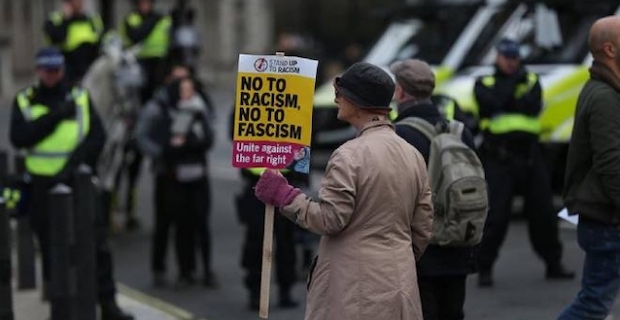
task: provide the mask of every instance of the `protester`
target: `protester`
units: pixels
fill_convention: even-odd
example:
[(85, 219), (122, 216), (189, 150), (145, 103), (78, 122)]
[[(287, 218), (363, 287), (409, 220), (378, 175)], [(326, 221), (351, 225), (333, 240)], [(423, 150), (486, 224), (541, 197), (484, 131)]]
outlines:
[(579, 245), (585, 252), (585, 258), (582, 275), (582, 288), (571, 305), (559, 316), (558, 320), (607, 319), (620, 287), (620, 136), (620, 16), (609, 16), (596, 21), (590, 29), (588, 44), (594, 60), (590, 69), (590, 78), (582, 89), (577, 102), (574, 127), (569, 147), (565, 179), (564, 198), (568, 211), (571, 215), (578, 214), (577, 238)]
[(179, 268), (179, 284), (185, 286), (193, 284), (195, 280), (195, 245), (198, 241), (202, 250), (204, 276), (203, 283), (210, 287), (215, 286), (215, 276), (212, 270), (211, 259), (211, 244), (209, 216), (211, 202), (206, 152), (211, 148), (213, 141), (213, 130), (210, 123), (207, 103), (198, 92), (196, 82), (191, 78), (185, 78), (174, 81), (161, 91), (147, 105), (141, 115), (136, 130), (138, 145), (145, 154), (153, 158), (156, 178), (155, 191), (155, 231), (153, 241), (152, 268), (155, 285), (164, 285), (166, 281), (165, 276), (165, 260), (169, 228), (174, 225), (176, 255)]
[[(239, 171), (241, 176), (243, 186), (240, 193), (235, 196), (235, 202), (238, 220), (244, 227), (244, 234), (241, 264), (245, 272), (243, 283), (249, 292), (248, 310), (259, 310), (260, 296), (260, 288), (262, 268), (262, 246), (264, 226), (264, 219), (262, 215), (265, 211), (265, 206), (254, 194), (254, 187), (265, 168), (244, 168)], [(296, 267), (297, 257), (297, 245), (295, 237), (298, 227), (293, 223), (282, 216), (276, 215), (274, 223), (276, 279), (278, 285), (279, 307), (287, 309), (298, 307), (299, 303), (293, 298), (292, 293), (294, 285), (298, 280)], [(307, 174), (296, 172), (292, 170), (283, 170), (284, 175), (296, 186), (302, 188), (309, 186), (309, 178)], [(233, 129), (235, 113), (233, 108), (229, 122), (231, 138), (233, 138)]]
[(305, 320), (423, 319), (417, 284), (415, 261), (421, 257), (430, 238), (433, 212), (424, 158), (410, 145), (396, 134), (387, 116), (394, 91), (394, 84), (388, 73), (369, 63), (356, 63), (334, 82), (336, 103), (338, 107), (338, 119), (352, 124), (357, 130), (357, 137), (334, 150), (327, 166), (318, 199), (313, 199), (292, 186), (277, 171), (267, 170), (256, 184), (256, 195), (261, 201), (278, 207), (284, 216), (305, 228), (322, 235), (318, 256), (309, 276), (307, 305)]
[[(417, 263), (418, 282), (423, 312), (425, 320), (460, 320), (464, 319), (463, 307), (465, 299), (467, 275), (474, 272), (473, 246), (453, 247), (430, 243), (426, 251)], [(408, 59), (394, 63), (390, 67), (396, 79), (395, 99), (398, 105), (398, 116), (395, 120), (396, 133), (417, 149), (422, 155), (428, 165), (431, 151), (431, 141), (422, 130), (403, 124), (405, 119), (421, 119), (434, 127), (438, 125), (448, 125), (448, 119), (441, 115), (439, 109), (431, 102), (431, 96), (435, 86), (435, 76), (427, 63), (419, 60)], [(461, 138), (464, 143), (472, 149), (475, 148), (473, 138), (470, 132), (464, 128)], [(435, 191), (438, 186), (431, 186)], [(438, 219), (438, 212), (434, 213)]]

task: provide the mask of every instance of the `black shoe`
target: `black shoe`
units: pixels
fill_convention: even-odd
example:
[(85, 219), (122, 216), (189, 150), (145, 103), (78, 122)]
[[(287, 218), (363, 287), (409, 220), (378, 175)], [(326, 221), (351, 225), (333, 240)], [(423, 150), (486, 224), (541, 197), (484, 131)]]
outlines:
[(167, 280), (164, 272), (154, 272), (153, 277), (153, 285), (156, 287), (165, 287), (167, 284)]
[(300, 305), (299, 304), (297, 301), (293, 300), (289, 297), (281, 297), (279, 301), (279, 307), (285, 309), (289, 309), (296, 308)]
[(574, 278), (575, 277), (575, 273), (573, 271), (567, 270), (564, 266), (560, 265), (559, 265), (552, 267), (548, 267), (546, 273), (546, 279), (549, 280), (570, 280)]
[(478, 286), (482, 288), (488, 288), (493, 286), (494, 282), (490, 271), (480, 271), (478, 275)]
[(205, 276), (203, 280), (203, 286), (213, 289), (219, 288), (219, 283), (214, 273), (212, 272), (208, 272)]
[(183, 289), (188, 288), (192, 286), (196, 283), (196, 281), (194, 277), (190, 275), (182, 275), (184, 276), (180, 276), (177, 283), (177, 288), (179, 289)]
[(291, 288), (288, 286), (282, 286), (280, 288), (279, 303), (279, 307), (285, 309), (289, 309), (298, 307), (299, 303), (291, 298)]
[(130, 217), (132, 218), (128, 218), (125, 224), (125, 229), (129, 232), (135, 231), (139, 229), (140, 229), (140, 224), (138, 220), (134, 217)]
[(134, 316), (128, 314), (121, 310), (115, 301), (110, 302), (101, 303), (101, 320), (135, 320)]
[(251, 311), (258, 311), (260, 308), (260, 298), (261, 297), (252, 295), (251, 294), (249, 303), (248, 308)]

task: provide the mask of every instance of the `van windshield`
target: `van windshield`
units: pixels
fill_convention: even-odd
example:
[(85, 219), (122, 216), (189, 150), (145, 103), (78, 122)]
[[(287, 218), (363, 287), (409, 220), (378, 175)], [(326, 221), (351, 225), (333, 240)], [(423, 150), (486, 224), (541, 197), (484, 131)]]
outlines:
[(462, 3), (446, 4), (428, 4), (409, 7), (398, 14), (399, 18), (390, 25), (366, 56), (365, 61), (378, 65), (388, 65), (395, 61), (410, 58), (422, 59), (432, 65), (440, 65), (454, 44), (473, 17), (480, 6), (480, 2), (468, 3), (460, 1)]
[(496, 54), (493, 45), (505, 37), (521, 41), (521, 52), (522, 60), (527, 64), (549, 64), (553, 63), (582, 64), (588, 55), (587, 41), (589, 29), (594, 21), (599, 17), (613, 14), (618, 8), (618, 1), (600, 1), (594, 5), (585, 1), (573, 1), (561, 6), (548, 6), (542, 2), (519, 6), (513, 12), (511, 18), (507, 20), (505, 24), (496, 28), (496, 33), (492, 41), (482, 50), (470, 52), (464, 64), (468, 66), (477, 65), (489, 65), (494, 63)]

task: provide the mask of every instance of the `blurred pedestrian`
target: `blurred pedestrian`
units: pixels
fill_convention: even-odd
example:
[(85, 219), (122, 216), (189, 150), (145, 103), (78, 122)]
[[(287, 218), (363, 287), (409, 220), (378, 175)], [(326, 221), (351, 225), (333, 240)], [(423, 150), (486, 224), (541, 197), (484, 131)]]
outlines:
[(90, 66), (95, 61), (99, 55), (100, 42), (104, 31), (104, 26), (101, 17), (97, 14), (92, 14), (84, 12), (84, 0), (62, 0), (62, 9), (51, 13), (46, 21), (44, 25), (44, 34), (49, 45), (53, 45), (62, 50), (66, 63), (65, 77), (70, 84), (74, 84), (80, 82)]
[(191, 5), (189, 0), (178, 0), (170, 12), (171, 22), (171, 39), (169, 57), (171, 61), (178, 61), (193, 68), (197, 68), (201, 49), (201, 36), (195, 23), (196, 13), (196, 9)]
[(126, 15), (120, 28), (125, 46), (130, 47), (135, 45), (139, 45), (140, 49), (136, 55), (145, 75), (146, 82), (141, 91), (141, 100), (144, 105), (151, 98), (156, 88), (162, 84), (165, 76), (165, 64), (169, 49), (170, 37), (171, 20), (169, 16), (161, 14), (154, 9), (154, 4), (155, 0), (133, 0), (134, 10)]
[[(151, 99), (156, 88), (163, 84), (166, 59), (168, 53), (170, 26), (170, 18), (154, 10), (154, 0), (133, 0), (134, 10), (125, 16), (120, 27), (121, 34), (125, 47), (137, 45), (141, 46), (136, 56), (144, 75), (144, 82), (140, 91), (140, 107), (144, 105)], [(137, 187), (142, 160), (142, 155), (137, 148), (135, 139), (131, 139), (126, 147), (126, 175), (127, 181), (124, 210), (127, 218), (126, 228), (131, 231), (139, 226), (135, 212), (137, 201)], [(140, 108), (136, 108), (136, 113), (130, 116), (130, 123), (135, 123)]]
[(611, 16), (597, 20), (590, 29), (588, 44), (594, 60), (590, 69), (590, 78), (582, 89), (577, 102), (574, 127), (569, 147), (565, 179), (564, 198), (568, 211), (571, 215), (578, 214), (577, 239), (580, 246), (585, 252), (585, 258), (582, 275), (582, 288), (571, 305), (559, 316), (559, 320), (595, 319), (600, 320), (607, 319), (618, 293), (620, 285), (620, 115), (620, 17)]
[[(43, 264), (43, 278), (46, 283), (50, 283), (51, 270), (54, 266), (50, 254), (50, 224), (49, 191), (58, 183), (72, 185), (74, 173), (79, 165), (86, 164), (95, 169), (97, 162), (106, 139), (106, 135), (100, 119), (86, 89), (76, 86), (69, 85), (64, 77), (64, 57), (60, 51), (50, 46), (38, 51), (36, 58), (36, 72), (39, 83), (21, 90), (17, 95), (13, 106), (10, 125), (10, 141), (14, 148), (27, 150), (25, 162), (27, 172), (32, 177), (27, 210), (39, 243)], [(95, 218), (101, 222), (96, 225), (95, 237), (97, 266), (98, 292), (102, 320), (130, 320), (134, 318), (120, 310), (115, 299), (116, 292), (115, 283), (113, 279), (112, 258), (106, 238), (108, 224), (105, 216)]]
[(196, 83), (191, 77), (172, 81), (164, 90), (160, 90), (144, 109), (140, 116), (136, 131), (138, 144), (142, 151), (153, 159), (156, 178), (155, 189), (155, 231), (153, 236), (152, 267), (155, 286), (165, 284), (165, 260), (169, 229), (174, 225), (175, 233), (175, 245), (179, 274), (179, 283), (184, 286), (195, 283), (196, 260), (195, 255), (197, 242), (201, 249), (204, 275), (203, 284), (210, 287), (215, 285), (215, 276), (212, 269), (211, 252), (210, 215), (211, 198), (206, 154), (213, 144), (214, 134), (209, 117), (207, 103), (198, 92)]
[[(254, 194), (254, 187), (266, 168), (249, 168), (239, 170), (244, 184), (240, 193), (235, 198), (235, 202), (238, 218), (245, 228), (242, 253), (241, 264), (245, 272), (244, 279), (244, 284), (249, 292), (249, 310), (259, 310), (262, 260), (262, 249), (264, 226), (264, 218), (265, 206)], [(274, 223), (276, 279), (279, 289), (279, 308), (296, 308), (300, 304), (292, 298), (292, 290), (295, 283), (298, 279), (296, 266), (297, 256), (297, 242), (295, 237), (299, 230), (296, 225), (282, 216), (276, 215)], [(305, 188), (309, 187), (309, 178), (307, 174), (302, 174), (285, 168), (282, 172), (296, 187)], [(235, 113), (234, 108), (230, 118), (231, 138), (232, 138)]]
[(557, 219), (553, 205), (553, 196), (550, 179), (542, 153), (539, 138), (541, 131), (538, 117), (542, 109), (542, 91), (538, 75), (527, 70), (520, 60), (520, 44), (512, 39), (502, 39), (497, 46), (497, 55), (494, 74), (481, 77), (476, 80), (474, 90), (475, 98), (479, 107), (480, 129), (483, 139), (479, 152), (484, 167), (488, 185), (490, 206), (483, 239), (477, 254), (479, 273), (478, 283), (480, 287), (491, 287), (493, 283), (492, 270), (506, 236), (511, 214), (513, 195), (518, 191), (522, 191), (524, 198), (523, 212), (527, 218), (531, 243), (535, 251), (543, 260), (546, 266), (546, 280), (564, 280), (574, 278), (574, 273), (566, 269), (561, 263), (562, 247), (559, 236)]
[(256, 185), (256, 195), (263, 202), (279, 207), (282, 214), (302, 227), (322, 235), (319, 251), (308, 281), (308, 294), (305, 320), (423, 319), (418, 290), (415, 261), (421, 257), (431, 236), (433, 209), (424, 159), (414, 148), (396, 134), (387, 115), (394, 91), (394, 84), (390, 76), (380, 68), (367, 63), (356, 63), (334, 82), (336, 103), (338, 107), (338, 119), (352, 124), (358, 131), (356, 138), (347, 142), (334, 151), (327, 166), (318, 199), (311, 198), (289, 184), (283, 176), (272, 170), (265, 171)]
[[(433, 237), (431, 242), (417, 264), (418, 282), (423, 313), (425, 320), (464, 320), (463, 306), (465, 301), (467, 275), (474, 272), (473, 246), (456, 247), (433, 243)], [(408, 59), (403, 61), (396, 62), (389, 67), (396, 79), (395, 99), (398, 105), (398, 116), (395, 120), (396, 133), (417, 149), (422, 155), (428, 167), (431, 150), (431, 141), (424, 132), (416, 128), (403, 124), (404, 119), (422, 119), (434, 128), (439, 125), (448, 126), (449, 120), (440, 114), (439, 109), (431, 102), (431, 96), (435, 86), (435, 76), (427, 63), (419, 60)], [(473, 138), (468, 130), (464, 129), (461, 136), (462, 142), (472, 149), (475, 149)], [(440, 217), (439, 212), (435, 212), (435, 224)], [(439, 187), (431, 185), (434, 191)]]

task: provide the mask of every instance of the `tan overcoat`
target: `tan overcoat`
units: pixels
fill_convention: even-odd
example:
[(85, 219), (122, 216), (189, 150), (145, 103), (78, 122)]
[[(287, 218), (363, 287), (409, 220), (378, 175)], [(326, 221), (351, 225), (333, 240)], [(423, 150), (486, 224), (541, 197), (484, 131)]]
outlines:
[(423, 320), (418, 289), (414, 254), (418, 258), (425, 249), (431, 236), (433, 211), (425, 161), (418, 151), (395, 133), (392, 125), (386, 121), (371, 121), (352, 139), (334, 151), (329, 161), (319, 193), (319, 199), (314, 200), (303, 194), (296, 197), (292, 203), (281, 210), (284, 215), (301, 226), (322, 235), (316, 265), (310, 275), (305, 320)]

